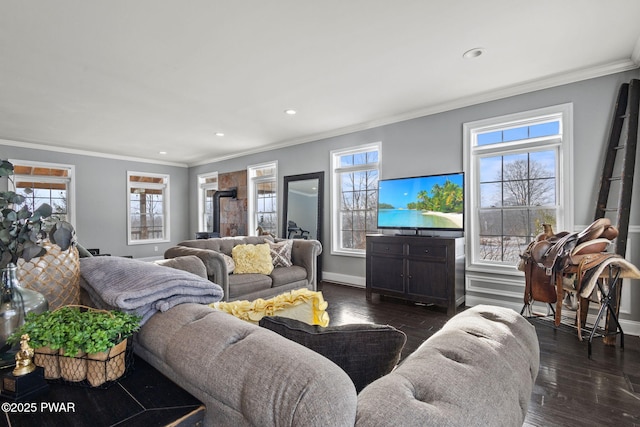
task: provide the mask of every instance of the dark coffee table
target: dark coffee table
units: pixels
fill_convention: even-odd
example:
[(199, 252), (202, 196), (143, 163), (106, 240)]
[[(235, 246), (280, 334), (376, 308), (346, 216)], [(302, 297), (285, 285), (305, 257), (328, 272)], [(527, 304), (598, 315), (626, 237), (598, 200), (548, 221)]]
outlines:
[[(171, 381), (142, 359), (134, 356), (134, 362), (125, 376), (106, 389), (83, 387), (59, 383), (51, 382), (49, 391), (45, 394), (18, 404), (14, 404), (12, 410), (0, 412), (0, 426), (15, 427), (52, 426), (83, 426), (96, 427), (119, 426), (194, 426), (202, 424), (205, 408), (201, 402)], [(5, 404), (2, 409), (7, 409)]]

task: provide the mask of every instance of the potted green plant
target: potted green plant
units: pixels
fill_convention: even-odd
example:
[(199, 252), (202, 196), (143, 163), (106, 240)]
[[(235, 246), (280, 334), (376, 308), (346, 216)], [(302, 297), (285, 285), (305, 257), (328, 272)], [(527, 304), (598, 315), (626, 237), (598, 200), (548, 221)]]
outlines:
[(98, 386), (104, 383), (118, 378), (124, 374), (126, 367), (125, 354), (129, 337), (139, 329), (140, 317), (117, 311), (106, 312), (102, 311), (88, 312), (87, 332), (88, 337), (83, 348), (87, 355), (87, 380), (93, 386)]
[[(8, 338), (9, 342), (18, 342), (23, 334), (28, 334), (36, 355), (34, 359), (35, 364), (44, 367), (46, 378), (52, 379), (61, 377), (69, 381), (76, 382), (87, 379), (92, 386), (99, 386), (105, 382), (119, 378), (125, 371), (125, 352), (128, 338), (139, 329), (141, 317), (114, 310), (110, 311), (87, 308), (83, 311), (81, 306), (66, 306), (53, 311), (27, 315), (27, 321)], [(59, 366), (50, 366), (50, 360), (46, 357), (55, 357)]]

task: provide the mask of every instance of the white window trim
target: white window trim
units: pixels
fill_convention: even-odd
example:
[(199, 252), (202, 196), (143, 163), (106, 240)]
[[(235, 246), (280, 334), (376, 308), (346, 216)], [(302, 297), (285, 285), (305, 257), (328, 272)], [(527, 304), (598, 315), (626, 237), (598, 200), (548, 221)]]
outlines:
[[(8, 161), (15, 165), (22, 165), (36, 167), (67, 169), (69, 172), (69, 177), (64, 178), (46, 177), (37, 177), (37, 181), (46, 182), (52, 182), (59, 183), (63, 182), (67, 184), (67, 215), (68, 221), (75, 229), (76, 227), (75, 178), (75, 165), (56, 163), (43, 162), (14, 159), (8, 159)], [(16, 191), (15, 186), (16, 177), (23, 177), (26, 179), (34, 180), (34, 176), (26, 175), (13, 175), (14, 182), (9, 181), (13, 191)]]
[[(558, 158), (556, 175), (560, 184), (557, 189), (559, 202), (558, 222), (556, 232), (564, 230), (573, 230), (574, 226), (573, 169), (573, 103), (568, 103), (497, 117), (480, 120), (463, 124), (463, 155), (464, 161), (466, 210), (465, 214), (466, 222), (465, 227), (467, 239), (466, 270), (471, 271), (521, 276), (521, 272), (512, 266), (484, 261), (480, 262), (475, 259), (477, 252), (475, 248), (479, 231), (478, 217), (474, 214), (479, 202), (479, 196), (475, 184), (479, 179), (479, 172), (471, 154), (488, 153), (495, 151), (504, 151), (504, 145), (497, 147), (490, 145), (479, 147), (474, 147), (475, 135), (503, 128), (525, 126), (530, 122), (538, 122), (547, 115), (551, 119), (560, 119), (562, 141), (557, 143)], [(536, 147), (536, 139), (521, 143), (509, 143), (511, 148), (528, 151)]]
[(330, 151), (330, 165), (331, 169), (330, 180), (331, 195), (330, 200), (331, 218), (330, 222), (331, 232), (331, 254), (333, 255), (363, 258), (366, 256), (366, 250), (345, 248), (340, 248), (340, 242), (341, 222), (339, 206), (341, 202), (337, 199), (341, 193), (339, 186), (339, 182), (336, 178), (336, 175), (345, 169), (338, 167), (337, 163), (341, 156), (375, 150), (378, 152), (378, 162), (364, 165), (360, 168), (359, 167), (349, 168), (349, 171), (367, 170), (372, 169), (372, 165), (376, 166), (378, 170), (378, 177), (380, 180), (381, 174), (382, 148), (382, 142), (374, 142), (344, 149), (338, 149)]
[[(206, 191), (211, 190), (218, 190), (219, 186), (218, 177), (218, 171), (215, 172), (205, 173), (197, 175), (198, 190), (198, 231), (205, 231), (205, 220), (204, 216), (205, 210), (205, 195)], [(216, 178), (216, 183), (209, 183), (203, 182), (209, 178)]]
[[(251, 165), (247, 167), (247, 185), (248, 207), (247, 235), (252, 236), (257, 236), (257, 229), (258, 225), (255, 220), (255, 212), (257, 205), (257, 195), (255, 189), (255, 184), (261, 182), (267, 182), (276, 181), (276, 191), (279, 192), (278, 179), (278, 160), (267, 162), (259, 164)], [(275, 174), (258, 177), (252, 177), (252, 170), (267, 168), (272, 166), (275, 170)], [(279, 236), (279, 218), (276, 222), (276, 236)], [(278, 201), (276, 202), (280, 203), (280, 197), (277, 193)], [(276, 216), (279, 217), (279, 213), (276, 209)]]
[[(170, 175), (144, 172), (127, 171), (126, 182), (127, 229), (127, 245), (138, 245), (156, 243), (165, 243), (170, 242)], [(130, 192), (132, 187), (140, 188), (159, 189), (163, 189), (163, 204), (164, 238), (158, 239), (131, 240), (131, 209)], [(145, 176), (165, 179), (164, 184), (146, 183), (137, 183), (133, 186), (130, 180), (130, 176)]]

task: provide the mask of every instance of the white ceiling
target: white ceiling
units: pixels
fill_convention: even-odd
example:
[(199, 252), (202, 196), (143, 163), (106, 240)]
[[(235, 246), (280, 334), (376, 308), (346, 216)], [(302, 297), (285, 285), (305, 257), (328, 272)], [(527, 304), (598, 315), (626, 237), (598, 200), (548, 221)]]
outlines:
[[(85, 151), (191, 165), (313, 140), (569, 82), (635, 68), (640, 64), (640, 1), (636, 0), (314, 0), (194, 0), (26, 1), (0, 0), (0, 138), (28, 146), (54, 146), (63, 151)], [(486, 54), (472, 60), (462, 59), (463, 51), (482, 46)], [(283, 113), (288, 107), (299, 111), (294, 117)]]

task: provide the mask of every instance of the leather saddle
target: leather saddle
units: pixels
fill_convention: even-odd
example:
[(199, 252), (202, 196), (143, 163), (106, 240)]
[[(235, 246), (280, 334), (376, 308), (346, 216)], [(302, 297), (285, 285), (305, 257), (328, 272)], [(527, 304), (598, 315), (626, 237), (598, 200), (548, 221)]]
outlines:
[(611, 240), (617, 237), (617, 229), (611, 225), (610, 219), (603, 218), (595, 221), (581, 232), (561, 232), (557, 234), (539, 234), (534, 241), (530, 243), (521, 257), (522, 261), (519, 268), (525, 272), (525, 290), (524, 303), (529, 304), (533, 301), (552, 303), (557, 302), (558, 294), (555, 281), (557, 274), (571, 264), (578, 264), (583, 255), (603, 252), (609, 244)]

